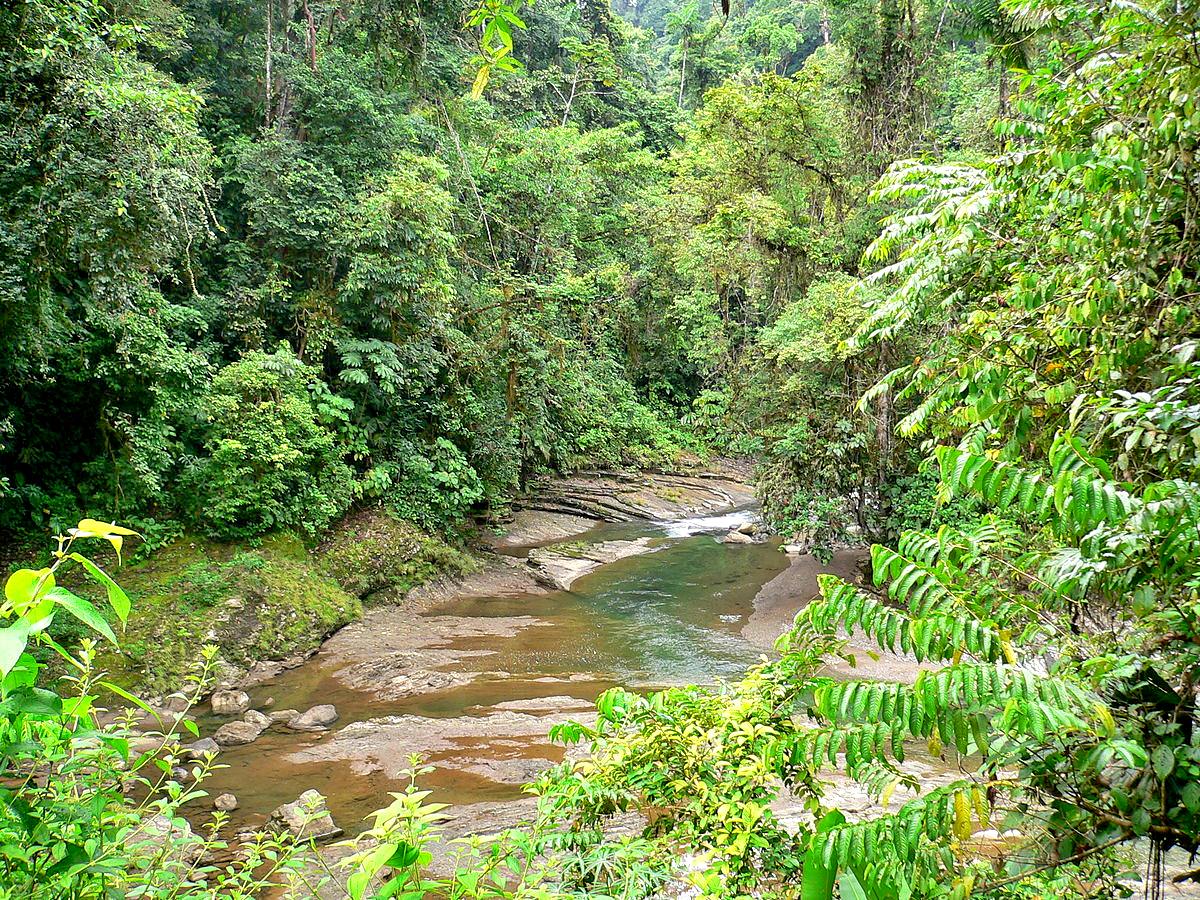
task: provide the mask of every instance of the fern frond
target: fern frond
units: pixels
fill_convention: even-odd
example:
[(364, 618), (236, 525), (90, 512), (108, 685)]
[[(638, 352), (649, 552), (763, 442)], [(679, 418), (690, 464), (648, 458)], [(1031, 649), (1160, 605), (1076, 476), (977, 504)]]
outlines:
[(972, 616), (934, 613), (917, 616), (885, 605), (882, 601), (831, 575), (823, 575), (818, 578), (822, 596), (808, 605), (801, 614), (816, 630), (828, 633), (841, 626), (852, 635), (857, 629), (886, 651), (912, 654), (918, 661), (947, 660), (964, 652), (985, 661), (996, 661), (1011, 654), (1011, 649), (997, 629)]

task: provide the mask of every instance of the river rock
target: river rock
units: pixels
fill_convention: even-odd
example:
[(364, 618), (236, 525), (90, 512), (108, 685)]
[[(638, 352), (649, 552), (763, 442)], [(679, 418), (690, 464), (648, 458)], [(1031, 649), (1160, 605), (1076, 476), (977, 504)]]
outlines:
[(650, 552), (653, 548), (649, 538), (642, 537), (635, 540), (611, 540), (583, 546), (565, 545), (531, 550), (526, 561), (536, 577), (552, 587), (567, 591), (575, 581), (603, 566), (627, 557)]
[(220, 749), (220, 745), (212, 738), (206, 737), (184, 746), (182, 750), (185, 755), (192, 759), (199, 759), (211, 753), (217, 753)]
[(723, 543), (732, 544), (747, 544), (754, 543), (754, 539), (751, 535), (740, 530), (732, 530), (721, 539)]
[(334, 837), (342, 833), (342, 829), (336, 826), (327, 808), (325, 797), (315, 790), (311, 789), (301, 794), (296, 801), (282, 805), (273, 811), (271, 815), (270, 824), (276, 828), (285, 829), (298, 836), (312, 838), (318, 840)]
[(213, 802), (214, 808), (220, 811), (229, 812), (235, 810), (239, 807), (239, 802), (236, 796), (231, 793), (222, 793), (215, 798)]
[(213, 713), (219, 715), (239, 715), (245, 712), (250, 708), (251, 700), (248, 694), (239, 690), (220, 690), (213, 693), (211, 703)]
[(129, 750), (131, 755), (135, 756), (158, 751), (163, 745), (163, 737), (159, 735), (137, 735), (129, 738)]
[(271, 716), (257, 710), (252, 709), (245, 712), (242, 717), (243, 721), (247, 722), (260, 728), (260, 730), (268, 728), (274, 722)]
[(296, 716), (287, 723), (290, 729), (302, 731), (311, 731), (324, 730), (337, 721), (339, 716), (335, 707), (329, 703), (315, 706)]
[(295, 709), (282, 709), (272, 711), (267, 714), (272, 724), (286, 723), (299, 716), (299, 711)]
[(163, 711), (168, 714), (177, 716), (187, 712), (191, 705), (189, 697), (181, 692), (176, 692), (166, 696), (163, 700), (159, 707)]
[(161, 813), (145, 818), (124, 840), (124, 845), (134, 859), (159, 858), (165, 849), (168, 857), (179, 859), (188, 864), (198, 861), (204, 854), (203, 842), (192, 830), (189, 824), (182, 818), (172, 820)]
[(251, 743), (258, 738), (264, 729), (257, 725), (246, 721), (238, 720), (226, 724), (220, 727), (213, 736), (216, 743), (223, 747), (242, 745)]

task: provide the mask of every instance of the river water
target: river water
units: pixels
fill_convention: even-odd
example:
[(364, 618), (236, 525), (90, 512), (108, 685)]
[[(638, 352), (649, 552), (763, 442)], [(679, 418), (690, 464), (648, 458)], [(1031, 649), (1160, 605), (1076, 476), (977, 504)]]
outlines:
[(399, 789), (409, 753), (419, 753), (438, 770), (422, 779), (438, 800), (477, 811), (480, 824), (487, 825), (492, 811), (522, 797), (521, 784), (562, 755), (544, 736), (551, 723), (583, 714), (600, 691), (617, 684), (640, 689), (735, 678), (763, 653), (741, 635), (759, 589), (787, 566), (789, 559), (771, 544), (725, 544), (718, 538), (751, 517), (748, 512), (674, 522), (603, 526), (581, 537), (584, 542), (649, 537), (650, 552), (605, 565), (574, 583), (570, 591), (457, 599), (418, 615), (400, 607), (372, 611), (369, 628), (382, 634), (392, 627), (431, 634), (425, 645), (410, 655), (419, 669), (426, 654), (431, 672), (452, 674), (453, 684), (396, 698), (370, 684), (348, 687), (336, 637), (320, 655), (250, 691), (255, 708), (305, 709), (316, 704), (334, 703), (341, 717), (328, 733), (302, 734), (272, 729), (252, 744), (223, 750), (218, 761), (225, 766), (205, 785), (211, 796), (232, 791), (242, 803), (234, 818), (237, 825), (260, 825), (273, 808), (314, 787), (326, 796), (335, 821), (350, 834), (363, 829), (365, 816), (388, 802), (387, 791)]

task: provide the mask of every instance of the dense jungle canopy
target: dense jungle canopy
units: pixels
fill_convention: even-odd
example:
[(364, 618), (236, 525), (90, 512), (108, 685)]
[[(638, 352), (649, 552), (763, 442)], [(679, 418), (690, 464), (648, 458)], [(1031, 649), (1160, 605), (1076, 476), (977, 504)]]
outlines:
[[(212, 578), (242, 579), (289, 603), (291, 651), (355, 617), (372, 578), (367, 551), (317, 575), (306, 554), (335, 543), (346, 517), (378, 510), (401, 528), (413, 562), (392, 584), (464, 569), (475, 538), (540, 476), (589, 469), (693, 469), (720, 457), (751, 459), (766, 522), (787, 542), (825, 557), (835, 547), (872, 543), (867, 585), (826, 576), (773, 657), (731, 685), (601, 694), (596, 723), (560, 725), (554, 738), (587, 747), (538, 780), (539, 821), (473, 851), (456, 875), (428, 864), (439, 815), (415, 785), (379, 815), (339, 897), (650, 897), (685, 882), (705, 896), (841, 899), (1111, 897), (1199, 881), (1200, 817), (1200, 281), (1200, 5), (1152, 0), (575, 0), (12, 0), (0, 7), (0, 530), (11, 566), (0, 623), (0, 898), (245, 898), (304, 861), (304, 840), (262, 835), (229, 864), (213, 831), (202, 855), (180, 855), (172, 822), (199, 790), (93, 710), (133, 684), (98, 672), (98, 641), (126, 645), (154, 689), (196, 667), (187, 696), (202, 698), (217, 650), (202, 650)], [(190, 543), (210, 555), (132, 604), (105, 542), (139, 561)], [(923, 664), (914, 682), (828, 677), (847, 637)], [(867, 787), (881, 807), (849, 822), (821, 785), (830, 770)], [(960, 777), (926, 791), (905, 765), (914, 753), (950, 760)], [(783, 790), (807, 802), (810, 820), (783, 822), (770, 805)], [(152, 812), (167, 822), (148, 856), (136, 840)], [(635, 834), (605, 830), (617, 814), (646, 813)]]

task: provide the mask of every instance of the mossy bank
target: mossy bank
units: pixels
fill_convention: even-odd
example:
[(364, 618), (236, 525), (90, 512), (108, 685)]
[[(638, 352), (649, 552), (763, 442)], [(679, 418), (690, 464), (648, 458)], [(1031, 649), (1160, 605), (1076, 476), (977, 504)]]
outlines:
[(122, 640), (122, 653), (105, 656), (103, 664), (118, 680), (149, 695), (178, 690), (200, 663), (204, 644), (218, 647), (217, 678), (232, 682), (257, 662), (292, 658), (314, 652), (328, 635), (361, 616), (364, 601), (401, 599), (410, 589), (441, 575), (460, 575), (474, 566), (470, 556), (384, 512), (358, 512), (337, 525), (320, 545), (312, 547), (290, 534), (275, 534), (259, 541), (228, 544), (187, 535), (154, 552), (148, 560), (123, 566), (114, 572), (134, 603)]

